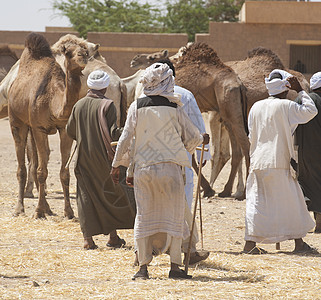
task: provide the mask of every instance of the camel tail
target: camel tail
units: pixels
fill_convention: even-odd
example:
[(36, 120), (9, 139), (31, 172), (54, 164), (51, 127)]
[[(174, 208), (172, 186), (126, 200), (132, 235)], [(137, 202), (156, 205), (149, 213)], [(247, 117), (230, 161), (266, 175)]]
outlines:
[(246, 87), (242, 85), (240, 88), (241, 100), (242, 109), (243, 117), (244, 128), (246, 132), (247, 136), (249, 133), (248, 124), (247, 119), (248, 121), (247, 110), (247, 100), (246, 91)]
[(121, 81), (119, 85), (120, 85), (121, 94), (120, 105), (120, 126), (123, 127), (124, 127), (126, 121), (127, 115), (127, 89), (125, 84)]
[(32, 58), (36, 59), (40, 59), (44, 57), (50, 57), (52, 56), (52, 52), (49, 44), (45, 37), (39, 34), (32, 32), (26, 37), (25, 44), (25, 48), (28, 48), (30, 54)]

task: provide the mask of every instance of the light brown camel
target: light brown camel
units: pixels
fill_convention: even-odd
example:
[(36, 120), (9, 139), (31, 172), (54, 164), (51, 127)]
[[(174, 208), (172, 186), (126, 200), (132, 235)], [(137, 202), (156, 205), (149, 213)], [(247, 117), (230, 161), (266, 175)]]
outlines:
[[(61, 37), (51, 48), (55, 58), (63, 70), (65, 69), (64, 65), (65, 57), (62, 50), (71, 45), (79, 45), (82, 47), (88, 47), (89, 55), (90, 57), (86, 66), (82, 72), (85, 76), (81, 76), (81, 89), (79, 93), (79, 99), (86, 95), (88, 89), (86, 81), (88, 76), (93, 70), (101, 69), (107, 72), (110, 77), (110, 84), (106, 92), (106, 97), (114, 100), (117, 112), (117, 121), (120, 127), (124, 125), (126, 118), (126, 111), (127, 107), (126, 100), (126, 87), (114, 70), (107, 65), (105, 58), (101, 56), (98, 50), (99, 48), (99, 44), (95, 44), (71, 34), (68, 34)], [(0, 118), (8, 116), (7, 108), (8, 106), (8, 92), (18, 73), (19, 67), (19, 60), (9, 72), (0, 85)], [(30, 138), (28, 138), (28, 142), (27, 153), (29, 161), (29, 169), (25, 194), (25, 197), (33, 197), (33, 186), (34, 181), (31, 175), (37, 167), (37, 163), (32, 160), (32, 153), (30, 147), (32, 142)], [(66, 149), (62, 148), (60, 152), (69, 153), (71, 149)], [(61, 136), (65, 136), (64, 129), (60, 129)], [(49, 145), (47, 150), (49, 156)]]
[(105, 96), (113, 100), (116, 107), (117, 113), (117, 122), (118, 126), (124, 126), (126, 118), (127, 102), (127, 91), (125, 85), (115, 71), (107, 64), (105, 59), (99, 52), (99, 44), (95, 44), (87, 41), (72, 34), (68, 34), (63, 36), (51, 47), (55, 57), (57, 61), (62, 67), (64, 69), (63, 65), (64, 63), (64, 56), (61, 52), (61, 48), (69, 44), (80, 44), (84, 43), (87, 45), (90, 57), (86, 66), (82, 73), (84, 75), (81, 79), (81, 83), (80, 98), (84, 97), (87, 93), (88, 89), (87, 85), (87, 81), (88, 75), (93, 71), (99, 69), (105, 71), (109, 75), (110, 79), (110, 83), (106, 91)]
[[(232, 166), (230, 176), (223, 192), (218, 195), (223, 196), (230, 196), (237, 167), (242, 156), (241, 151), (247, 156), (247, 167), (249, 163), (248, 153), (249, 149), (248, 141), (244, 127), (243, 110), (242, 110), (245, 99), (245, 89), (239, 78), (232, 69), (222, 63), (215, 51), (205, 44), (201, 43), (196, 44), (189, 44), (188, 47), (182, 47), (179, 51), (180, 55), (175, 55), (169, 58), (174, 64), (177, 71), (176, 78), (177, 84), (188, 89), (193, 93), (202, 112), (209, 112), (213, 111), (219, 113), (221, 121), (229, 128), (229, 134), (232, 138)], [(148, 62), (148, 54), (140, 56), (138, 61), (135, 57), (135, 67), (145, 67), (156, 61)], [(244, 189), (240, 195), (236, 195), (239, 199), (244, 197)], [(216, 134), (211, 140), (216, 143)], [(215, 154), (218, 147), (214, 146)]]
[[(60, 134), (61, 148), (70, 149), (72, 141), (62, 130), (65, 126), (74, 104), (79, 98), (81, 72), (84, 68), (88, 59), (88, 48), (73, 44), (67, 45), (63, 52), (65, 56), (65, 73), (56, 61), (47, 40), (40, 34), (32, 33), (27, 36), (24, 50), (21, 56), (18, 74), (9, 91), (8, 97), (9, 107), (8, 111), (10, 124), (15, 144), (18, 163), (17, 175), (19, 186), (18, 202), (15, 211), (15, 216), (24, 213), (24, 207), (23, 200), (27, 174), (25, 164), (25, 150), (28, 131), (30, 127), (35, 143), (36, 149), (33, 156), (37, 156), (38, 166), (36, 175), (39, 185), (39, 199), (34, 218), (44, 218), (46, 212), (49, 216), (53, 214), (45, 198), (45, 183), (48, 173), (47, 166), (49, 158), (47, 148), (48, 134), (55, 134), (58, 130)], [(60, 176), (64, 192), (65, 205), (64, 212), (66, 217), (72, 218), (74, 214), (70, 204), (69, 193), (69, 184), (70, 176), (69, 171), (64, 168), (70, 154), (70, 150), (69, 153), (62, 152), (62, 167), (60, 171)]]

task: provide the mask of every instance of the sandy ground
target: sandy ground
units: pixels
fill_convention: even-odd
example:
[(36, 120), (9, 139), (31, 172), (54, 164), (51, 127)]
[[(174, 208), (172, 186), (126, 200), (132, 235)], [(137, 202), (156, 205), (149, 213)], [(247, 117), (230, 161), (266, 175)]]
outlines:
[[(202, 205), (204, 240), (204, 248), (210, 251), (210, 257), (204, 262), (190, 268), (189, 273), (193, 275), (193, 280), (176, 280), (168, 279), (169, 257), (165, 255), (155, 258), (149, 268), (151, 279), (147, 281), (132, 281), (131, 277), (137, 271), (137, 267), (133, 267), (134, 255), (132, 250), (133, 244), (133, 230), (123, 230), (118, 233), (128, 242), (124, 249), (112, 250), (106, 247), (107, 236), (95, 236), (95, 241), (100, 249), (92, 251), (82, 250), (82, 236), (77, 218), (70, 220), (63, 219), (63, 199), (59, 177), (59, 142), (58, 135), (50, 136), (50, 155), (47, 199), (55, 215), (44, 220), (34, 220), (32, 216), (38, 199), (25, 199), (26, 216), (12, 217), (17, 197), (18, 189), (16, 175), (17, 162), (8, 120), (3, 118), (0, 122), (0, 163), (1, 167), (0, 186), (0, 299), (7, 299), (285, 299), (321, 299), (319, 290), (321, 285), (321, 258), (320, 254), (310, 255), (292, 255), (294, 241), (281, 242), (281, 251), (275, 250), (275, 245), (260, 245), (270, 252), (266, 255), (256, 256), (241, 254), (243, 248), (245, 201), (237, 201), (231, 198), (223, 199), (216, 197), (202, 200)], [(321, 235), (310, 233), (304, 238), (309, 243), (321, 251)], [(228, 165), (218, 179), (214, 187), (217, 192), (222, 191), (229, 172)], [(72, 170), (70, 191), (72, 206), (77, 217), (77, 210), (75, 198), (75, 178)], [(204, 169), (205, 176), (209, 178), (211, 164), (207, 164)]]

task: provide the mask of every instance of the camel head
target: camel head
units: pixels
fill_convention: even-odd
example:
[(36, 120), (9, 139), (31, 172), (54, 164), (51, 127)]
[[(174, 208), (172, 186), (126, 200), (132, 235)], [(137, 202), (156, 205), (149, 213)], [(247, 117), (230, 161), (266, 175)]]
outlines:
[(70, 45), (64, 46), (60, 49), (65, 57), (66, 57), (65, 63), (69, 67), (65, 69), (71, 70), (75, 70), (79, 69), (80, 71), (84, 69), (88, 61), (89, 57), (89, 51), (86, 45), (84, 48), (83, 46), (72, 44), (68, 44)]
[(187, 44), (179, 49), (178, 52), (170, 57), (169, 58), (172, 63), (176, 63), (178, 60), (183, 54), (186, 50), (187, 49), (194, 43), (192, 42), (188, 42)]
[(166, 59), (168, 56), (168, 50), (164, 50), (150, 54), (139, 54), (134, 57), (131, 62), (130, 65), (131, 68), (139, 69), (143, 69), (158, 61), (162, 59)]

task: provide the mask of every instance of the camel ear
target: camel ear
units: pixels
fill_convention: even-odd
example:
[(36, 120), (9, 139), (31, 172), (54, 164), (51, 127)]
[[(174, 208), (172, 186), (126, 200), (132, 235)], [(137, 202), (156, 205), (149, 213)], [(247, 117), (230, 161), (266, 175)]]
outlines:
[(168, 51), (166, 48), (165, 50), (161, 50), (163, 51), (161, 52), (163, 57), (166, 58), (168, 57)]
[(97, 51), (99, 49), (100, 45), (101, 44), (95, 44), (94, 51)]

